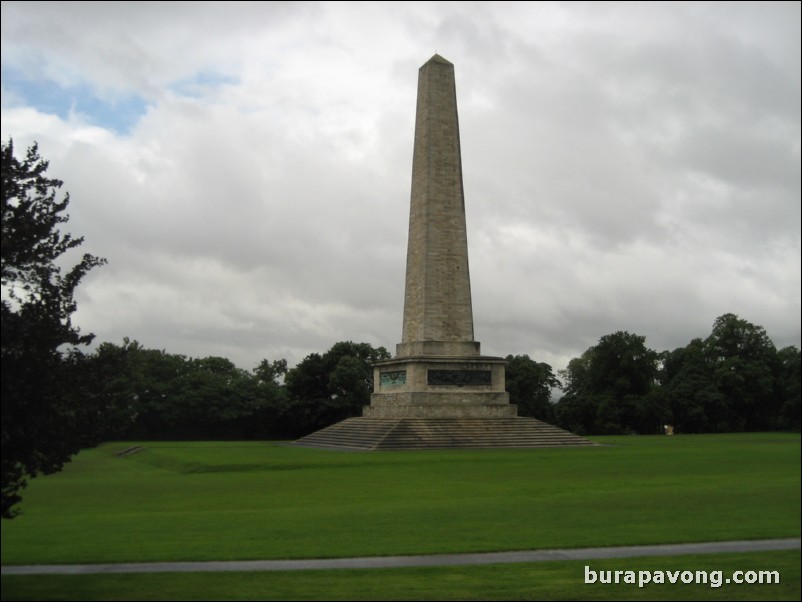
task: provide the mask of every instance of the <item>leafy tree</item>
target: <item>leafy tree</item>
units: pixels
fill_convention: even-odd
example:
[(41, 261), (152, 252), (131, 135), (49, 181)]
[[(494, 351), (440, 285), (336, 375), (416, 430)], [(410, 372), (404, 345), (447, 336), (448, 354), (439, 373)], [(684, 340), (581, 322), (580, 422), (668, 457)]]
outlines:
[(563, 389), (566, 394), (578, 395), (586, 391), (589, 386), (589, 375), (593, 358), (595, 347), (591, 347), (579, 357), (571, 359), (565, 369), (557, 372), (564, 382)]
[(384, 347), (374, 348), (368, 343), (337, 342), (323, 355), (313, 353), (287, 372), (285, 380), (288, 398), (282, 419), (285, 432), (294, 436), (305, 434), (324, 427), (349, 417), (359, 415), (363, 406), (369, 403), (373, 387), (373, 363), (382, 359), (387, 359), (391, 356)]
[(718, 389), (714, 376), (714, 367), (707, 354), (705, 343), (702, 339), (695, 338), (686, 346), (665, 354), (662, 378), (663, 383), (662, 388), (669, 404), (670, 414), (669, 422), (673, 425), (676, 433), (692, 433), (715, 432), (728, 429), (734, 417), (725, 397)]
[(283, 359), (270, 362), (266, 359), (263, 359), (253, 372), (259, 383), (265, 386), (280, 387), (279, 380), (287, 373), (287, 361)]
[(220, 357), (208, 357), (199, 359), (189, 359), (185, 361), (185, 368), (182, 373), (173, 383), (172, 397), (166, 399), (177, 418), (173, 427), (181, 436), (195, 438), (228, 438), (236, 434), (238, 418), (248, 413), (255, 398), (255, 383), (247, 372), (236, 367), (230, 360)]
[(256, 399), (256, 407), (254, 411), (248, 418), (244, 431), (249, 438), (264, 438), (268, 436), (283, 438), (287, 437), (286, 433), (282, 431), (280, 418), (287, 405), (287, 399), (286, 388), (281, 382), (287, 372), (287, 360), (281, 359), (270, 362), (264, 358), (253, 371), (256, 387), (255, 393)]
[(539, 419), (550, 423), (554, 421), (554, 408), (551, 402), (551, 390), (561, 386), (560, 381), (555, 377), (549, 364), (536, 362), (527, 355), (510, 356), (506, 358), (506, 389), (510, 396), (510, 403), (517, 405), (519, 414)]
[(121, 372), (126, 368), (117, 358), (105, 357), (101, 360), (97, 355), (87, 354), (73, 349), (64, 355), (64, 369), (60, 380), (67, 404), (75, 414), (80, 416), (81, 429), (78, 433), (81, 447), (93, 446), (100, 441), (122, 437), (135, 421), (137, 413), (135, 402), (119, 388)]
[(645, 346), (645, 337), (620, 331), (602, 337), (597, 345), (590, 348), (579, 358), (570, 361), (566, 370), (560, 372), (564, 382), (566, 395), (560, 401), (556, 409), (558, 424), (581, 433), (597, 433), (656, 432), (660, 427), (665, 413), (660, 397), (651, 394), (657, 378), (658, 354)]
[(126, 434), (132, 438), (178, 437), (177, 426), (186, 422), (180, 403), (180, 381), (190, 370), (189, 359), (182, 355), (170, 354), (163, 350), (146, 349), (137, 342), (126, 338), (121, 346), (106, 342), (99, 345), (92, 359), (98, 370), (105, 377), (97, 383), (104, 396), (120, 405), (127, 405), (132, 409), (133, 418)]
[(572, 432), (579, 434), (589, 434), (597, 432), (596, 423), (597, 408), (594, 398), (587, 393), (589, 380), (589, 374), (595, 348), (591, 347), (583, 353), (580, 357), (571, 359), (565, 369), (557, 372), (562, 379), (564, 395), (555, 406), (555, 420), (556, 424)]
[(719, 391), (725, 398), (731, 409), (733, 423), (728, 425), (727, 430), (754, 430), (776, 427), (779, 406), (775, 391), (775, 385), (780, 369), (776, 348), (763, 327), (754, 325), (728, 312), (715, 320), (711, 334), (705, 341), (707, 359), (711, 362), (714, 380)]
[(677, 432), (721, 432), (789, 428), (799, 428), (799, 351), (792, 347), (778, 352), (763, 328), (729, 313), (715, 319), (711, 334), (705, 339), (694, 339), (687, 346), (666, 354), (661, 377), (664, 392), (671, 406), (672, 420)]
[(82, 244), (83, 240), (61, 232), (57, 229), (69, 219), (64, 213), (69, 203), (69, 194), (59, 200), (56, 193), (63, 183), (45, 175), (49, 163), (39, 156), (37, 144), (31, 145), (22, 161), (14, 156), (13, 142), (2, 143), (2, 260), (0, 264), (2, 291), (2, 494), (0, 510), (4, 518), (11, 518), (28, 478), (58, 471), (87, 439), (81, 419), (85, 413), (74, 408), (66, 387), (69, 383), (66, 355), (70, 347), (90, 343), (92, 334), (82, 335), (70, 320), (76, 308), (74, 293), (81, 280), (92, 269), (106, 261), (88, 254), (64, 274), (59, 266), (64, 254)]
[(629, 396), (639, 396), (647, 394), (653, 386), (657, 373), (657, 353), (645, 346), (645, 337), (619, 331), (610, 335), (603, 336), (594, 348), (586, 385), (590, 392), (597, 394), (607, 394), (619, 399)]
[(597, 401), (590, 397), (580, 396), (574, 393), (568, 392), (558, 402), (554, 407), (555, 417), (555, 424), (571, 432), (581, 435), (597, 434), (601, 432), (597, 427)]

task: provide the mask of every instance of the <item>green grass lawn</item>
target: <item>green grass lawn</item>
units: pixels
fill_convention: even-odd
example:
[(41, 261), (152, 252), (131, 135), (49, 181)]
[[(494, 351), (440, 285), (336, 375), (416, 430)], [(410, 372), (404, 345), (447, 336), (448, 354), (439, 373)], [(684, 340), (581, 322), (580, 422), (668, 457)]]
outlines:
[[(81, 453), (62, 473), (35, 479), (25, 491), (21, 517), (2, 523), (2, 564), (27, 564), (336, 557), (623, 545), (800, 536), (800, 436), (791, 434), (741, 434), (737, 435), (597, 438), (604, 447), (551, 449), (357, 453), (325, 451), (254, 442), (142, 443), (144, 451), (121, 458), (115, 454), (133, 443), (111, 443)], [(141, 583), (195, 584), (198, 593), (211, 592), (205, 581), (224, 583), (232, 576), (200, 575), (47, 577), (3, 577), (3, 599), (25, 598), (21, 584), (74, 583), (120, 583), (129, 578)], [(520, 587), (531, 578), (531, 564), (516, 568), (410, 569), (388, 572), (416, 582), (428, 571), (444, 575), (478, 575), (510, 571), (515, 597), (541, 596)], [(345, 578), (328, 573), (283, 577), (292, 583)], [(537, 570), (560, 576), (572, 563), (537, 563)], [(250, 575), (241, 579), (262, 583), (280, 582), (277, 576)], [(381, 588), (380, 571), (369, 571), (371, 578), (353, 578), (350, 588), (374, 578)], [(450, 586), (438, 593), (419, 597), (461, 598)], [(799, 565), (799, 554), (778, 553), (790, 567)], [(408, 585), (381, 598), (410, 598)], [(563, 597), (584, 597), (590, 589), (581, 587)], [(142, 591), (130, 599), (167, 598)], [(486, 592), (475, 596), (502, 599), (508, 594)], [(285, 592), (277, 597), (316, 597)], [(796, 592), (798, 598), (800, 570), (796, 569)]]
[(82, 453), (60, 474), (35, 479), (24, 493), (23, 515), (2, 523), (2, 564), (123, 562), (134, 561), (254, 559), (361, 556), (643, 544), (800, 536), (800, 436), (777, 434), (711, 436), (603, 438), (604, 447), (555, 449), (350, 453), (287, 447), (262, 443), (144, 443), (144, 451), (122, 458), (115, 455), (130, 444), (114, 442)]

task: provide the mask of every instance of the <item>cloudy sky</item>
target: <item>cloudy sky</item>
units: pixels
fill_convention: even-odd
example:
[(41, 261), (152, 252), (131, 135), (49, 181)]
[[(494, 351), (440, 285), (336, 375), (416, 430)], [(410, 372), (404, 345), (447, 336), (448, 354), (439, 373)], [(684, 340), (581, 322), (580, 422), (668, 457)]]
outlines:
[(624, 330), (644, 336), (654, 350), (672, 349), (709, 334), (715, 317), (730, 312), (764, 327), (777, 346), (800, 345), (800, 3), (789, 3), (307, 2), (52, 2), (2, 2), (2, 139), (12, 138), (19, 155), (34, 139), (71, 196), (69, 232), (86, 237), (80, 250), (108, 258), (79, 287), (76, 323), (99, 340), (120, 343), (126, 335), (148, 347), (194, 356), (221, 355), (250, 370), (262, 359), (286, 358), (291, 365), (344, 339), (394, 348), (400, 343), (417, 71), (436, 51), (456, 68), (476, 338), (487, 355), (528, 354), (559, 369), (607, 334)]

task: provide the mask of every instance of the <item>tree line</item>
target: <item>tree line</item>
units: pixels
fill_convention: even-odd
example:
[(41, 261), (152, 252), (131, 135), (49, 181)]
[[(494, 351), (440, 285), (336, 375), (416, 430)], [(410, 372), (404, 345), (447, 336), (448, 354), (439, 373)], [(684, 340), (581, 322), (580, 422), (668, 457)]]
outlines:
[[(729, 313), (717, 318), (707, 339), (695, 338), (687, 346), (660, 353), (646, 347), (645, 337), (623, 331), (606, 335), (555, 375), (550, 364), (535, 361), (527, 355), (506, 356), (506, 388), (520, 415), (537, 418), (580, 434), (662, 434), (668, 425), (675, 433), (710, 433), (769, 430), (800, 430), (800, 351), (795, 346), (777, 350), (763, 329)], [(83, 412), (84, 443), (112, 439), (294, 439), (350, 417), (360, 415), (373, 390), (373, 363), (391, 357), (385, 348), (363, 343), (339, 342), (323, 353), (312, 353), (290, 369), (285, 359), (263, 360), (252, 370), (243, 370), (224, 357), (193, 358), (147, 347), (127, 339), (121, 344), (102, 342), (93, 353), (72, 352), (65, 360), (67, 406)], [(564, 393), (555, 402), (555, 390)]]
[(93, 432), (104, 432), (100, 439), (292, 439), (309, 433), (361, 412), (362, 406), (368, 404), (372, 390), (373, 362), (390, 357), (383, 347), (377, 349), (366, 343), (337, 342), (327, 352), (310, 354), (295, 367), (288, 369), (286, 360), (263, 360), (252, 371), (241, 369), (224, 357), (193, 358), (160, 350), (145, 348), (137, 342), (126, 339), (121, 345), (104, 342), (93, 353), (82, 356), (81, 373), (77, 375), (76, 403), (90, 403), (103, 410), (105, 424), (97, 424)]
[[(290, 369), (285, 359), (263, 360), (252, 370), (241, 369), (223, 357), (194, 358), (143, 347), (138, 341), (103, 342), (91, 354), (79, 349), (94, 339), (73, 325), (74, 293), (83, 276), (106, 261), (86, 253), (77, 264), (62, 274), (63, 255), (84, 241), (59, 231), (70, 196), (56, 197), (62, 182), (44, 175), (48, 167), (34, 143), (21, 161), (15, 156), (12, 141), (2, 143), (2, 379), (2, 517), (12, 518), (28, 478), (57, 471), (80, 449), (108, 439), (293, 439), (360, 413), (373, 391), (373, 362), (391, 357), (385, 348), (363, 343), (339, 342), (323, 353), (312, 353)], [(716, 319), (711, 334), (672, 351), (657, 352), (645, 346), (645, 337), (621, 331), (605, 336), (555, 375), (551, 366), (523, 355), (507, 356), (507, 390), (520, 415), (535, 417), (580, 434), (661, 433), (668, 426), (681, 433), (722, 432), (752, 430), (800, 430), (800, 349), (791, 346), (777, 351), (764, 329), (729, 313)], [(565, 394), (554, 403), (552, 394), (559, 389)]]
[(560, 372), (564, 394), (552, 409), (556, 424), (580, 434), (657, 434), (669, 429), (676, 433), (710, 433), (769, 430), (800, 430), (800, 349), (792, 346), (777, 350), (763, 328), (729, 313), (716, 318), (709, 336), (703, 339), (695, 338), (686, 346), (670, 351), (658, 352), (646, 346), (644, 337), (626, 332), (617, 332), (603, 337)]

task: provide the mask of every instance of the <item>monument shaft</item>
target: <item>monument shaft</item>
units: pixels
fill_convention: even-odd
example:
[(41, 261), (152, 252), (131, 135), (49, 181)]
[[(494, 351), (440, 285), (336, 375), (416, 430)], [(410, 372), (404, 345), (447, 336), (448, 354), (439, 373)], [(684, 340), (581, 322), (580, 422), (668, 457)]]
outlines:
[[(419, 71), (411, 194), (402, 343), (397, 355), (476, 355), (479, 351), (473, 343), (474, 338), (459, 130), (454, 69), (454, 65), (436, 54)], [(458, 345), (437, 345), (446, 341)]]

